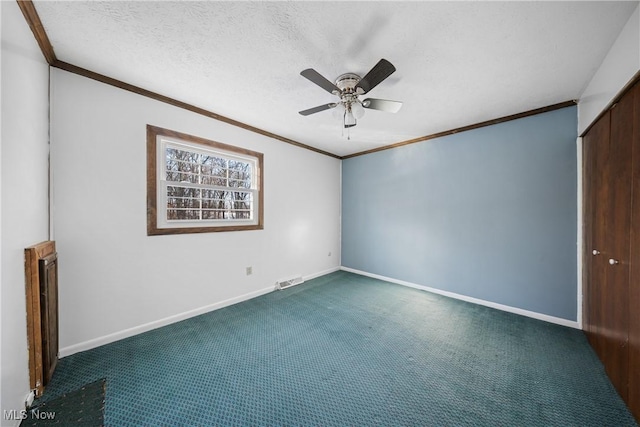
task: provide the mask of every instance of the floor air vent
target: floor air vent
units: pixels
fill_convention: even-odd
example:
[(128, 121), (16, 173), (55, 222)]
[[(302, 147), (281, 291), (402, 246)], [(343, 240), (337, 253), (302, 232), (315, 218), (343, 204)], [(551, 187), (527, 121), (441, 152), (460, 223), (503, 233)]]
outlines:
[(300, 284), (304, 282), (303, 278), (299, 276), (294, 278), (278, 281), (276, 284), (276, 289), (279, 290), (285, 289), (292, 286)]

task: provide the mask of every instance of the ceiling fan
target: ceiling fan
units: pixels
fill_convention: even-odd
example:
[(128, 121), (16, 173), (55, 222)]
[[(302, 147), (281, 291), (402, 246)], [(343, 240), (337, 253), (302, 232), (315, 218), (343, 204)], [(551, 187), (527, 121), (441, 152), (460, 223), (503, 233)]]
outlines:
[(357, 124), (357, 120), (364, 115), (364, 109), (371, 109), (394, 113), (398, 112), (403, 102), (372, 98), (360, 100), (359, 96), (367, 93), (397, 70), (387, 59), (382, 59), (363, 77), (350, 73), (342, 74), (332, 83), (312, 68), (301, 71), (301, 75), (330, 93), (339, 97), (340, 101), (322, 105), (298, 112), (304, 116), (330, 109), (336, 109), (334, 114), (342, 119), (344, 128), (351, 128)]

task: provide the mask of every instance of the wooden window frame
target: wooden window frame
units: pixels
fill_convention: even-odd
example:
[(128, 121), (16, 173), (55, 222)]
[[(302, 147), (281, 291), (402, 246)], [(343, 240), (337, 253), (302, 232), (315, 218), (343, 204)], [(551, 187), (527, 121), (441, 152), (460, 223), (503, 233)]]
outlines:
[[(147, 124), (147, 235), (189, 234), (194, 233), (223, 232), (253, 230), (264, 230), (264, 178), (263, 154), (258, 152), (163, 128)], [(255, 172), (256, 176), (257, 210), (254, 214), (257, 222), (244, 225), (233, 223), (225, 226), (223, 221), (218, 220), (215, 225), (182, 226), (174, 227), (160, 226), (158, 222), (158, 190), (159, 186), (158, 177), (158, 145), (163, 137), (184, 142), (184, 143), (200, 145), (206, 148), (232, 153), (241, 156), (251, 157), (256, 159), (257, 170)]]

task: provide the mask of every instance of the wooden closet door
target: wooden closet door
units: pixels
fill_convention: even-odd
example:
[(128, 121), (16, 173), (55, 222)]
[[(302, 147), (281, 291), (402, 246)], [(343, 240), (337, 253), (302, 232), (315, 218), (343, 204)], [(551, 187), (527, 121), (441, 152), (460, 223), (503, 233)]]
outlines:
[(603, 362), (612, 382), (625, 401), (628, 396), (629, 362), (628, 340), (629, 336), (629, 273), (630, 251), (632, 168), (632, 155), (634, 119), (634, 96), (631, 90), (611, 110), (611, 139), (609, 147), (608, 198), (605, 202), (607, 214), (606, 222), (605, 251), (601, 261), (605, 261), (606, 276), (605, 287), (606, 298), (602, 301), (604, 306), (603, 319), (605, 346)]
[(605, 243), (607, 232), (607, 204), (609, 189), (609, 155), (610, 133), (610, 112), (606, 112), (585, 136), (583, 140), (586, 149), (585, 154), (592, 158), (584, 161), (593, 168), (589, 174), (584, 174), (590, 196), (590, 201), (585, 207), (591, 210), (585, 212), (585, 220), (589, 225), (591, 231), (587, 237), (585, 248), (587, 260), (586, 267), (589, 277), (585, 284), (584, 295), (586, 314), (583, 320), (589, 341), (597, 354), (602, 360), (605, 350), (603, 311), (602, 301), (606, 299), (606, 276)]
[(632, 168), (632, 222), (630, 244), (630, 267), (629, 312), (630, 316), (629, 323), (629, 386), (628, 405), (635, 417), (640, 423), (640, 82), (633, 88), (634, 98), (634, 126)]
[(593, 155), (594, 143), (593, 133), (590, 133), (582, 138), (582, 192), (583, 214), (582, 230), (583, 240), (582, 269), (582, 278), (583, 282), (582, 297), (582, 309), (583, 329), (586, 333), (588, 338), (591, 340), (593, 330), (591, 309), (592, 301), (591, 293), (592, 291), (591, 281), (592, 275), (592, 252), (593, 244), (592, 240), (594, 219), (593, 187), (593, 165), (594, 157)]

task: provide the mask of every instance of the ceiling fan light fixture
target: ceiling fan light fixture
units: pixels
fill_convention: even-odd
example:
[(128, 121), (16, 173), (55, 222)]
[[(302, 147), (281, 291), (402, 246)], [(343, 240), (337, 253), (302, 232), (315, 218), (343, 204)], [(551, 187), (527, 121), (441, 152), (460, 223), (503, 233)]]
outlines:
[(351, 104), (351, 109), (356, 119), (359, 119), (363, 117), (365, 112), (364, 107), (357, 101), (356, 101)]
[(352, 106), (348, 105), (345, 111), (343, 125), (344, 123), (344, 128), (348, 128), (356, 126), (357, 122), (356, 123), (356, 118), (353, 113), (352, 110)]
[(345, 107), (343, 103), (339, 102), (333, 110), (332, 113), (333, 117), (338, 120), (343, 120), (345, 112)]

